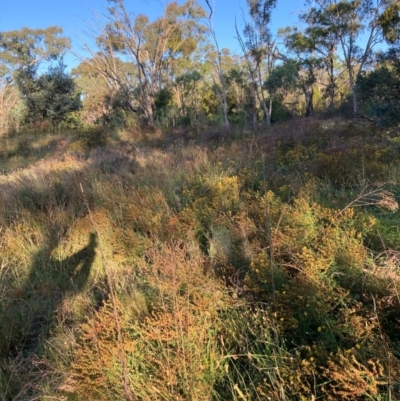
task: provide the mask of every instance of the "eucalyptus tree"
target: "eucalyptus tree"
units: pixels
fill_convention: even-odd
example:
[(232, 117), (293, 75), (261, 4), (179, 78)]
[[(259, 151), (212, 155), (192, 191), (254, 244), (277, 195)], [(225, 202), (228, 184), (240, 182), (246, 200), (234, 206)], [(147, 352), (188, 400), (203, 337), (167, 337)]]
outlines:
[(388, 127), (399, 126), (400, 118), (400, 2), (397, 0), (384, 0), (384, 11), (379, 15), (378, 23), (383, 35), (390, 47), (384, 52), (378, 53), (376, 63), (373, 70), (362, 72), (357, 81), (357, 92), (360, 96), (361, 110), (364, 115), (380, 125)]
[[(120, 113), (114, 108), (123, 106), (127, 111), (136, 112), (136, 105), (132, 103), (133, 94), (129, 93), (123, 92), (121, 88), (126, 89), (135, 85), (136, 70), (131, 63), (125, 62), (118, 58), (110, 59), (101, 53), (97, 53), (93, 58), (82, 61), (77, 67), (72, 70), (72, 74), (78, 90), (82, 96), (82, 103), (81, 118), (83, 123), (88, 124), (93, 124), (102, 121), (108, 121), (115, 112)], [(123, 104), (120, 103), (123, 97)]]
[(294, 60), (288, 60), (281, 64), (276, 66), (271, 72), (264, 83), (264, 86), (268, 91), (272, 99), (278, 100), (282, 103), (287, 95), (294, 92), (298, 89), (299, 83), (299, 64)]
[(322, 82), (326, 89), (326, 94), (329, 100), (329, 108), (335, 108), (335, 98), (337, 87), (337, 79), (339, 74), (337, 70), (338, 58), (338, 48), (340, 45), (340, 37), (338, 29), (333, 23), (331, 16), (327, 10), (326, 3), (332, 0), (317, 0), (312, 3), (312, 7), (300, 15), (300, 19), (307, 24), (303, 32), (293, 31), (294, 35), (289, 40), (290, 44), (295, 48), (298, 54), (305, 54), (309, 53), (311, 57), (308, 65), (310, 80), (312, 83), (313, 73), (311, 68), (317, 63), (318, 67), (323, 68), (327, 74), (327, 82)]
[(82, 62), (71, 71), (73, 77), (76, 85), (82, 96), (81, 122), (85, 124), (94, 124), (104, 115), (108, 113), (105, 104), (106, 97), (110, 92), (110, 87), (107, 80), (105, 78), (97, 69), (93, 67), (94, 60), (91, 60)]
[[(237, 57), (235, 57), (233, 66), (228, 71), (226, 78), (226, 82), (228, 90), (228, 99), (231, 98), (233, 103), (230, 109), (230, 116), (233, 121), (240, 122), (244, 122), (249, 116), (248, 112), (253, 110), (251, 97), (249, 95), (249, 82), (246, 73), (246, 68), (243, 64), (242, 60)], [(252, 116), (250, 116), (250, 120), (252, 120)]]
[(229, 128), (227, 97), (226, 85), (225, 72), (223, 67), (222, 52), (227, 50), (223, 48), (221, 52), (213, 24), (212, 17), (214, 10), (210, 4), (209, 0), (205, 0), (210, 10), (209, 22), (208, 29), (210, 35), (213, 41), (215, 47), (215, 51), (208, 54), (208, 60), (213, 66), (216, 72), (218, 79), (218, 83), (214, 81), (214, 86), (222, 107), (224, 117), (225, 127)]
[(262, 88), (264, 79), (272, 72), (276, 59), (276, 45), (274, 41), (269, 27), (272, 11), (276, 4), (276, 0), (247, 0), (251, 20), (245, 23), (243, 37), (239, 32), (237, 25), (236, 26), (237, 37), (246, 61), (252, 86), (252, 95), (254, 98), (254, 106), (257, 100), (264, 113), (267, 125), (271, 125), (272, 103), (272, 96), (269, 97), (268, 106), (266, 97)]
[(9, 72), (7, 68), (4, 64), (0, 64), (0, 135), (1, 135), (7, 132), (10, 126), (11, 112), (16, 105), (19, 99), (19, 95), (17, 90), (15, 86), (9, 76)]
[(362, 113), (362, 117), (366, 117), (379, 125), (387, 127), (399, 126), (400, 120), (400, 49), (397, 47), (392, 47), (386, 52), (378, 55), (378, 62), (373, 70), (368, 71), (361, 74), (357, 81), (357, 90), (360, 97), (360, 108)]
[(203, 77), (199, 71), (193, 70), (184, 73), (176, 78), (174, 87), (174, 91), (176, 96), (176, 103), (180, 112), (181, 117), (185, 118), (189, 117), (190, 119), (190, 114), (194, 112), (195, 115), (199, 113), (201, 105), (200, 104), (201, 100), (199, 94), (199, 86)]
[(357, 79), (371, 60), (374, 47), (383, 40), (379, 26), (379, 18), (385, 3), (395, 0), (376, 0), (374, 4), (373, 0), (308, 0), (309, 9), (300, 15), (300, 19), (307, 24), (303, 32), (295, 28), (287, 29), (284, 33), (286, 44), (291, 50), (295, 52), (308, 71), (309, 83), (314, 80), (313, 67), (323, 67), (328, 76), (328, 83), (326, 87), (330, 106), (334, 107), (335, 97), (340, 75), (343, 75), (344, 71), (337, 71), (336, 66), (342, 61), (347, 75), (348, 85), (352, 94), (353, 112), (357, 113), (357, 92), (355, 88)]
[[(156, 96), (165, 84), (171, 82), (170, 72), (175, 60), (180, 57), (186, 57), (192, 53), (205, 30), (200, 21), (205, 15), (204, 10), (193, 0), (189, 0), (180, 6), (177, 2), (167, 4), (161, 17), (152, 22), (146, 15), (140, 14), (133, 19), (127, 9), (123, 0), (109, 0), (108, 21), (102, 32), (97, 38), (97, 43), (102, 50), (97, 55), (95, 67), (116, 84), (125, 95), (132, 111), (139, 111), (150, 124), (154, 124), (154, 115), (156, 107)], [(123, 79), (116, 61), (117, 57), (133, 64), (136, 70), (134, 79)], [(90, 51), (89, 46), (85, 48)]]
[[(300, 31), (297, 27), (288, 27), (283, 29), (280, 29), (279, 34), (283, 41), (286, 48), (291, 56), (296, 58), (300, 70), (298, 76), (301, 88), (303, 92), (305, 100), (305, 117), (311, 116), (314, 112), (314, 86), (317, 80), (317, 71), (321, 65), (321, 60), (315, 56), (314, 45), (312, 37)], [(285, 62), (289, 61), (287, 57), (281, 54), (280, 57)]]
[(385, 38), (390, 44), (394, 44), (400, 40), (400, 2), (397, 0), (384, 0), (385, 9), (379, 17), (379, 24), (382, 29)]
[(0, 116), (1, 122), (0, 129), (0, 133), (4, 133), (7, 129), (11, 111), (19, 103), (19, 94), (15, 82), (16, 76), (21, 72), (29, 70), (32, 71), (37, 69), (42, 62), (47, 62), (55, 60), (68, 50), (70, 46), (70, 42), (68, 38), (62, 35), (63, 32), (61, 28), (56, 26), (52, 26), (44, 29), (35, 29), (23, 28), (19, 30), (0, 32)]
[(228, 109), (226, 80), (223, 62), (223, 58), (227, 51), (229, 52), (228, 48), (220, 50), (214, 30), (212, 34), (213, 35), (216, 49), (207, 53), (207, 59), (212, 65), (217, 76), (217, 81), (212, 74), (212, 76), (214, 83), (214, 87), (221, 104), (224, 118), (224, 123), (226, 128), (229, 128)]
[(235, 64), (237, 58), (231, 54), (230, 50), (226, 48), (221, 48), (212, 46), (207, 49), (205, 56), (206, 60), (212, 67), (210, 71), (210, 75), (212, 82), (212, 86), (220, 102), (224, 120), (225, 127), (229, 128), (230, 125), (228, 116), (229, 112), (228, 97), (229, 85), (228, 80), (228, 74)]
[(371, 0), (315, 0), (315, 4), (320, 8), (335, 31), (339, 39), (341, 50), (341, 56), (347, 71), (353, 102), (353, 112), (357, 113), (356, 81), (366, 66), (371, 60), (372, 53), (375, 46), (382, 41), (382, 35), (379, 26), (379, 17), (382, 12), (385, 0), (378, 0), (374, 2)]
[(43, 61), (55, 60), (70, 47), (70, 40), (66, 37), (61, 35), (63, 32), (61, 28), (56, 26), (52, 26), (44, 29), (35, 29), (23, 28), (19, 30), (4, 32), (0, 32), (0, 62), (6, 65), (12, 70), (20, 68), (25, 68), (29, 66), (36, 65)]

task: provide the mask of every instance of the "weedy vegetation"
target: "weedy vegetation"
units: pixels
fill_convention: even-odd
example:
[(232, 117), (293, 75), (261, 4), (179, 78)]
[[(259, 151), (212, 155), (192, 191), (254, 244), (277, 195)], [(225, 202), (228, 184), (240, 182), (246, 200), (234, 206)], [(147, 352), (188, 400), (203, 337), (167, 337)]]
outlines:
[(352, 125), (345, 121), (308, 119), (282, 123), (256, 131), (231, 130), (228, 134), (185, 134), (134, 129), (112, 132), (100, 128), (90, 131), (60, 131), (55, 134), (28, 131), (0, 136), (0, 401), (44, 400), (175, 400), (299, 400), (400, 400), (400, 210), (400, 144), (398, 131)]

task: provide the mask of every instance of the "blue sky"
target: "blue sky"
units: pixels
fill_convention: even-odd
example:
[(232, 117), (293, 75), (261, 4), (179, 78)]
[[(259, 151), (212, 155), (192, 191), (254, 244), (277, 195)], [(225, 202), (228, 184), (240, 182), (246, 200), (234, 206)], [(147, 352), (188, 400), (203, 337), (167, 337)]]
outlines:
[[(4, 0), (0, 0), (1, 4), (0, 23), (0, 31), (10, 31), (24, 27), (33, 28), (43, 28), (54, 25), (62, 26), (65, 34), (71, 38), (74, 48), (79, 52), (79, 38), (87, 26), (88, 21), (93, 23), (94, 17), (101, 18), (101, 14), (106, 12), (107, 0)], [(215, 3), (213, 21), (220, 47), (228, 47), (234, 52), (239, 53), (239, 47), (235, 38), (235, 31), (234, 24), (236, 16), (239, 26), (242, 22), (242, 10), (247, 11), (246, 0), (211, 0), (210, 4)], [(278, 28), (298, 23), (297, 13), (303, 9), (304, 0), (277, 0), (277, 6), (273, 13), (272, 22), (272, 29), (275, 33)], [(162, 14), (162, 4), (166, 4), (166, 0), (125, 0), (126, 7), (134, 16), (141, 13), (149, 16), (152, 21)], [(67, 55), (65, 62), (71, 67), (79, 63), (73, 55)], [(207, 8), (205, 0), (197, 0), (206, 10)], [(182, 0), (177, 1), (183, 4)]]

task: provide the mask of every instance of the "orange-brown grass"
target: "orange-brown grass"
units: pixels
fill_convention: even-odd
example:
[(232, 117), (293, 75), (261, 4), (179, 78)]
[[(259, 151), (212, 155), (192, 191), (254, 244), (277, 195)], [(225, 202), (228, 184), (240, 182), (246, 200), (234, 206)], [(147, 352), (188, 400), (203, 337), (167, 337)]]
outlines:
[[(123, 334), (123, 347), (128, 361), (130, 384), (135, 400), (187, 399), (206, 400), (211, 399), (214, 383), (218, 377), (218, 365), (222, 358), (217, 347), (216, 337), (222, 326), (218, 313), (229, 306), (226, 290), (213, 278), (203, 272), (204, 259), (198, 250), (177, 243), (172, 245), (150, 250), (138, 263), (137, 282), (146, 285), (149, 297), (146, 313), (142, 316), (132, 316), (124, 313), (123, 295), (118, 303)], [(112, 389), (114, 399), (123, 399), (122, 378), (117, 356), (115, 330), (109, 304), (105, 303), (101, 309), (82, 327), (82, 334), (73, 352), (73, 366), (77, 388), (77, 393), (93, 399), (109, 399), (108, 390)], [(136, 291), (140, 291), (139, 284)]]

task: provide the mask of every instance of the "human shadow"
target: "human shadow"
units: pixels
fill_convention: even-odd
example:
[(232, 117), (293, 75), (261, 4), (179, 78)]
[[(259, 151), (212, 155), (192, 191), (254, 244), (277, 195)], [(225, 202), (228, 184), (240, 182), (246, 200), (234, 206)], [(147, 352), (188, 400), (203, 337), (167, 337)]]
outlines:
[(65, 297), (81, 293), (86, 286), (95, 257), (97, 244), (97, 235), (90, 232), (88, 244), (79, 251), (64, 259), (58, 260), (51, 255), (58, 245), (58, 240), (53, 240), (51, 245), (46, 246), (37, 253), (33, 259), (31, 271), (22, 291), (21, 298), (12, 304), (9, 313), (10, 335), (9, 350), (11, 354), (15, 352), (29, 354), (43, 355), (45, 343), (50, 337), (55, 325), (58, 310)]

